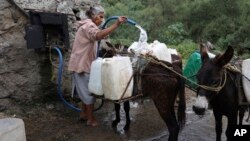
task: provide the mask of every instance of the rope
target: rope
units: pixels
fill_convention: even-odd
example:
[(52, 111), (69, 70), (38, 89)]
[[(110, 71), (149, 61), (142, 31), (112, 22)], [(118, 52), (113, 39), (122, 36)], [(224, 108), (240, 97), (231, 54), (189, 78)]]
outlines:
[(221, 83), (223, 78), (221, 78), (220, 85), (216, 87), (212, 87), (204, 85), (200, 85), (198, 86), (206, 90), (213, 91), (217, 92), (217, 93), (225, 86), (227, 79), (226, 75), (227, 77), (227, 72), (225, 69), (224, 74), (225, 78), (223, 83)]
[(225, 86), (226, 80), (226, 71), (224, 71), (225, 77), (224, 81), (225, 82), (221, 83), (222, 82), (222, 78), (220, 84), (220, 85), (216, 87), (213, 87), (204, 85), (200, 85), (195, 82), (191, 80), (187, 79), (188, 78), (179, 73), (174, 70), (173, 69), (173, 68), (168, 66), (162, 62), (159, 61), (150, 56), (147, 56), (141, 55), (139, 56), (153, 63), (158, 64), (164, 67), (165, 68), (166, 68), (176, 74), (180, 77), (194, 84), (198, 87), (200, 87), (206, 90), (218, 92)]
[(120, 104), (120, 102), (124, 96), (128, 88), (130, 83), (131, 83), (132, 77), (133, 79), (134, 74), (132, 74), (126, 86), (126, 87), (121, 96), (119, 102)]
[(243, 77), (249, 81), (250, 81), (250, 79), (246, 76), (242, 74), (241, 74)]
[(241, 75), (242, 76), (249, 81), (250, 81), (250, 78), (249, 78), (243, 74), (242, 73), (235, 65), (226, 65), (225, 68), (231, 71), (240, 73)]
[(164, 74), (160, 73), (150, 73), (152, 74), (148, 73), (145, 73), (140, 75), (149, 76), (166, 76), (171, 77), (171, 75)]
[(229, 70), (234, 72), (238, 72), (241, 73), (241, 71), (234, 65), (229, 64), (223, 67)]

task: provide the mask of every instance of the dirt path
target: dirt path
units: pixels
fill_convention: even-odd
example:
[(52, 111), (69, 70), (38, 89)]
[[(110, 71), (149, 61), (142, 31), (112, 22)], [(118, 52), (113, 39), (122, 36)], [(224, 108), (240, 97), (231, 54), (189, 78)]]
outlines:
[[(22, 114), (15, 116), (22, 118), (25, 123), (27, 141), (129, 141), (165, 141), (168, 137), (168, 132), (164, 122), (160, 119), (158, 112), (150, 99), (144, 100), (137, 100), (131, 102), (131, 117), (132, 121), (130, 130), (125, 133), (121, 130), (118, 132), (114, 131), (110, 124), (115, 117), (113, 103), (106, 101), (103, 107), (95, 113), (96, 116), (99, 122), (99, 127), (88, 127), (83, 123), (77, 121), (78, 113), (69, 109), (63, 105), (60, 100), (43, 103), (38, 103), (31, 107), (22, 107)], [(191, 108), (195, 95), (192, 91), (186, 90), (187, 110), (186, 109), (187, 117), (186, 125), (180, 134), (179, 139), (181, 141), (215, 141), (214, 122), (212, 112), (208, 111), (205, 116), (201, 118), (193, 113)], [(119, 130), (125, 124), (124, 121), (118, 126)], [(225, 140), (225, 136), (223, 134), (223, 140)]]

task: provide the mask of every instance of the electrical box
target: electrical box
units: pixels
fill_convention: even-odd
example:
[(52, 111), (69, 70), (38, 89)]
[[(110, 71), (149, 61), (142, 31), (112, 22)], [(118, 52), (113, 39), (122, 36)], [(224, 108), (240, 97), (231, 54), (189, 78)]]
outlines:
[(52, 45), (55, 45), (66, 48), (69, 48), (69, 37), (68, 26), (67, 15), (62, 13), (57, 13), (41, 12), (31, 11), (30, 10), (29, 15), (30, 24), (26, 26), (26, 30), (25, 28), (26, 34), (27, 48), (30, 49), (36, 49), (41, 48), (48, 47)]
[(43, 27), (38, 25), (28, 25), (30, 26), (26, 26), (25, 30), (26, 32), (27, 48), (30, 49), (34, 49), (43, 48), (45, 46), (44, 37)]

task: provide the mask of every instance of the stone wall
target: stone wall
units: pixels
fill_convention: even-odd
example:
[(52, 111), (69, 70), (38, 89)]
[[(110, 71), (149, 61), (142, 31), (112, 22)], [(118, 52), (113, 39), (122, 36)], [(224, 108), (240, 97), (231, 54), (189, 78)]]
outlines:
[[(59, 12), (69, 14), (68, 20), (69, 26), (70, 41), (72, 42), (74, 37), (75, 29), (74, 24), (76, 20), (76, 16), (84, 16), (84, 11), (91, 5), (99, 4), (99, 0), (1, 0), (0, 3), (0, 112), (10, 109), (13, 105), (20, 104), (28, 104), (52, 94), (56, 94), (56, 87), (54, 81), (50, 81), (53, 74), (51, 70), (52, 70), (52, 66), (50, 65), (48, 53), (38, 53), (31, 49), (28, 50), (26, 46), (25, 33), (25, 26), (28, 22), (27, 12), (32, 9), (38, 11), (55, 12)], [(72, 9), (75, 9), (79, 13), (74, 13)], [(65, 54), (68, 56), (69, 52)]]

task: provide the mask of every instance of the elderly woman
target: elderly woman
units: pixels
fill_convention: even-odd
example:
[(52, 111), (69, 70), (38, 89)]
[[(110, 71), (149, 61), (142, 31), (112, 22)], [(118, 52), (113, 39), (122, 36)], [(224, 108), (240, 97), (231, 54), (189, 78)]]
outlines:
[(95, 118), (93, 113), (95, 98), (90, 93), (88, 89), (89, 76), (91, 63), (96, 59), (97, 45), (97, 41), (103, 39), (116, 29), (123, 23), (128, 19), (124, 16), (120, 16), (114, 24), (105, 29), (101, 30), (98, 27), (104, 20), (105, 13), (103, 8), (99, 7), (90, 7), (90, 9), (86, 11), (86, 16), (89, 18), (83, 20), (79, 22), (79, 25), (76, 34), (69, 62), (68, 69), (69, 71), (73, 72), (72, 77), (72, 93), (76, 92), (81, 100), (82, 104), (80, 115), (80, 119), (87, 120), (87, 125), (92, 126), (97, 126), (97, 122)]

